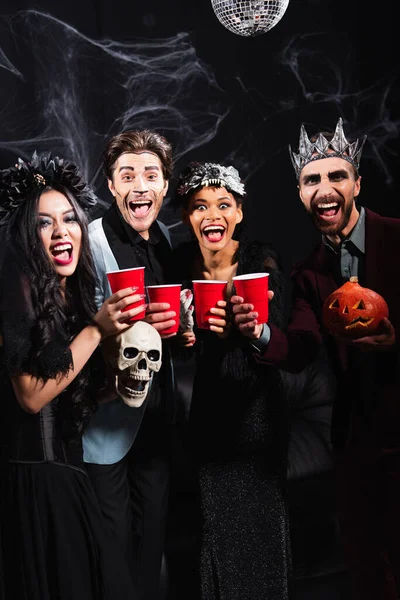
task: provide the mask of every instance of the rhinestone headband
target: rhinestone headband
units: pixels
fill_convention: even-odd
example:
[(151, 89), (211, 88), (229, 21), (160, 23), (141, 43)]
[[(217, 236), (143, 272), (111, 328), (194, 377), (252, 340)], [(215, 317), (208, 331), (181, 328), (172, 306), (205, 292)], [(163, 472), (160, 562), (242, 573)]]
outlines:
[(339, 118), (336, 127), (335, 132), (331, 140), (327, 140), (323, 134), (319, 133), (315, 142), (311, 142), (303, 125), (301, 126), (298, 153), (295, 153), (289, 145), (289, 151), (292, 163), (296, 173), (298, 179), (302, 169), (310, 162), (326, 158), (339, 157), (351, 163), (358, 172), (363, 147), (367, 137), (366, 134), (361, 140), (357, 140), (350, 144), (344, 135), (342, 118)]

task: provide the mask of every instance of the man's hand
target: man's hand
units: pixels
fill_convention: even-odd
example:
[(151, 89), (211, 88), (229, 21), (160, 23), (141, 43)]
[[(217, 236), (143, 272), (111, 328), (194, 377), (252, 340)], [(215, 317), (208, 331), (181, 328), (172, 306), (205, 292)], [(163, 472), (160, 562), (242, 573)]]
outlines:
[[(258, 313), (254, 310), (254, 306), (251, 304), (245, 304), (243, 298), (235, 295), (231, 297), (230, 301), (232, 304), (232, 310), (234, 319), (234, 323), (241, 333), (241, 334), (250, 339), (259, 339), (263, 330), (263, 324), (258, 324), (257, 317), (258, 319)], [(268, 301), (272, 300), (274, 294), (272, 290), (269, 290), (268, 295)]]
[(377, 331), (374, 335), (366, 336), (350, 341), (349, 343), (354, 346), (365, 352), (372, 351), (391, 351), (396, 342), (396, 337), (394, 328), (389, 319), (383, 318), (380, 323)]
[(163, 334), (163, 331), (174, 325), (179, 318), (175, 311), (170, 310), (170, 303), (158, 303), (154, 302), (148, 304), (146, 308), (146, 315), (143, 320), (153, 326), (158, 332), (163, 339), (167, 339), (176, 336), (176, 333), (168, 334)]

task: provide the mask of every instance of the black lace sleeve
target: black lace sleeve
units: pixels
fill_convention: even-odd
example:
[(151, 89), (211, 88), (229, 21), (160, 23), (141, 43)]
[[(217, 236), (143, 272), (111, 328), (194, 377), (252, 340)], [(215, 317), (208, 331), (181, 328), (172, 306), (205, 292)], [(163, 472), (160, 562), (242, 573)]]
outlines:
[(31, 305), (28, 280), (9, 256), (2, 266), (0, 280), (0, 321), (2, 344), (3, 368), (12, 376), (24, 373), (28, 373), (44, 381), (66, 375), (73, 366), (71, 353), (68, 340), (63, 336), (63, 332), (57, 332), (56, 337), (43, 347), (41, 351), (34, 356), (35, 322), (33, 309)]
[(61, 338), (50, 342), (44, 347), (39, 356), (32, 358), (32, 337), (34, 333), (34, 326), (30, 317), (26, 314), (1, 312), (1, 323), (3, 346), (3, 354), (4, 366), (9, 375), (13, 376), (24, 373), (28, 373), (45, 382), (50, 379), (61, 377), (68, 374), (69, 370), (73, 367), (72, 354), (68, 346), (68, 342)]

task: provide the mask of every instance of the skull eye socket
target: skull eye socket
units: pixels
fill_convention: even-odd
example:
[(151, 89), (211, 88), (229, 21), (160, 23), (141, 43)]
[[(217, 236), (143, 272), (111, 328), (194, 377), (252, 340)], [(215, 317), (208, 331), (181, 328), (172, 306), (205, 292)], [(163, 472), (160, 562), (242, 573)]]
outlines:
[(151, 361), (156, 362), (160, 359), (160, 352), (157, 350), (151, 350), (148, 352), (148, 356)]
[(128, 359), (132, 359), (136, 357), (138, 354), (138, 349), (133, 347), (126, 347), (125, 349), (124, 347), (123, 353), (124, 357)]

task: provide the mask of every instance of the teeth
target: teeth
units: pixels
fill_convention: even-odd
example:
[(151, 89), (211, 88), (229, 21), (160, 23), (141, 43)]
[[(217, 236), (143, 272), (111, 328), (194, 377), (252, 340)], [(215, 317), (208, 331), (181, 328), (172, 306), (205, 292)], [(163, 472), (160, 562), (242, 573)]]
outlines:
[(64, 244), (60, 244), (54, 247), (53, 248), (54, 251), (58, 251), (61, 252), (66, 250), (70, 250), (72, 248), (72, 244), (70, 243), (66, 243)]
[(318, 204), (318, 208), (331, 208), (339, 206), (337, 202), (332, 202), (330, 203), (322, 203)]
[(204, 232), (209, 231), (224, 231), (224, 228), (221, 226), (208, 226), (203, 229)]
[(214, 178), (205, 178), (201, 181), (201, 185), (204, 186), (221, 185), (226, 183), (221, 180), (222, 179)]
[(145, 390), (148, 383), (147, 381), (140, 381), (142, 382), (136, 384), (136, 388), (132, 388), (126, 385), (124, 385), (125, 390), (130, 396), (138, 395), (142, 394), (144, 390)]

